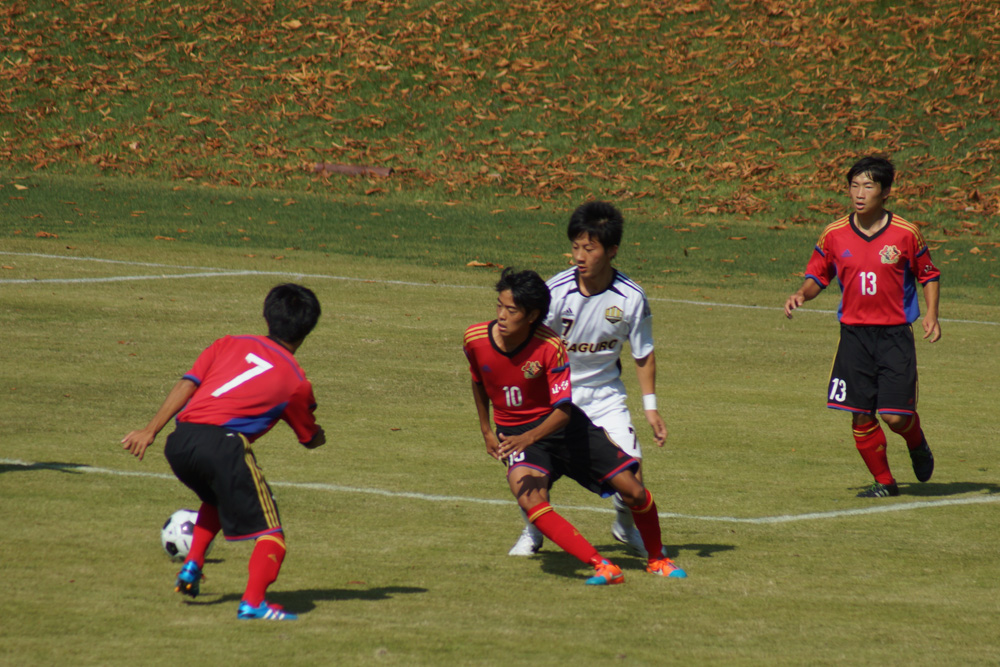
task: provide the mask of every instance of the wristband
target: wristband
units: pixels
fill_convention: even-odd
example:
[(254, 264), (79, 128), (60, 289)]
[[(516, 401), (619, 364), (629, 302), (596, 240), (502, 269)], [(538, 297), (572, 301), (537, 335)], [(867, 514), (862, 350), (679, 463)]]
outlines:
[(655, 394), (647, 394), (643, 396), (643, 406), (646, 411), (653, 410), (653, 411), (657, 410), (657, 398)]

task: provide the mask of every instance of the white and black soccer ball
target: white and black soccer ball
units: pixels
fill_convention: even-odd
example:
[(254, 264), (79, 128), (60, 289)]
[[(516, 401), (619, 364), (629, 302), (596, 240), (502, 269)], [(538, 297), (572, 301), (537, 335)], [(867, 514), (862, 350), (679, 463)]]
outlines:
[[(161, 543), (165, 552), (174, 560), (183, 560), (189, 553), (192, 541), (194, 528), (198, 514), (195, 510), (181, 509), (172, 514), (163, 525), (161, 532)], [(206, 556), (211, 550), (214, 539), (206, 551)]]

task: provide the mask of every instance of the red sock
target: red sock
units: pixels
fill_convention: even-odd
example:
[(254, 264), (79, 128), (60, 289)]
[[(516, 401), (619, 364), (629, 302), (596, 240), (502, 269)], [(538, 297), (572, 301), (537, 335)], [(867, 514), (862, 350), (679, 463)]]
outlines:
[(186, 561), (194, 561), (201, 569), (204, 565), (206, 551), (214, 538), (220, 530), (221, 526), (217, 507), (206, 503), (202, 503), (193, 532), (192, 543)]
[(662, 539), (661, 530), (657, 508), (650, 492), (645, 489), (646, 501), (640, 508), (630, 508), (634, 521), (642, 539), (650, 560), (656, 560), (662, 558)]
[(576, 557), (583, 562), (592, 565), (600, 562), (602, 558), (596, 550), (575, 528), (572, 524), (558, 514), (547, 501), (532, 508), (527, 512), (529, 520), (547, 537), (566, 552)]
[(286, 551), (283, 534), (279, 532), (258, 538), (249, 561), (249, 576), (246, 589), (242, 600), (255, 607), (264, 601), (267, 587), (277, 579)]
[(922, 430), (919, 416), (915, 413), (897, 430), (893, 431), (903, 437), (909, 450), (913, 450), (921, 446), (924, 441), (924, 435)]
[(865, 424), (854, 426), (853, 433), (857, 448), (869, 470), (874, 477), (876, 482), (883, 484), (890, 484), (895, 481), (890, 471), (886, 451), (886, 438), (884, 432), (878, 422), (874, 420)]

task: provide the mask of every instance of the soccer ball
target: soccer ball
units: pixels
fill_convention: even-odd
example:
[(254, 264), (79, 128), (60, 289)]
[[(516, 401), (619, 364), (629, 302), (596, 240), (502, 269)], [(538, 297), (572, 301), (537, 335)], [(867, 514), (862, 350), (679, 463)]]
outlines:
[[(193, 531), (198, 515), (196, 511), (188, 509), (180, 509), (172, 514), (163, 525), (161, 532), (161, 543), (165, 552), (174, 560), (183, 560), (189, 553), (193, 536)], [(211, 550), (214, 539), (206, 551), (206, 556)]]

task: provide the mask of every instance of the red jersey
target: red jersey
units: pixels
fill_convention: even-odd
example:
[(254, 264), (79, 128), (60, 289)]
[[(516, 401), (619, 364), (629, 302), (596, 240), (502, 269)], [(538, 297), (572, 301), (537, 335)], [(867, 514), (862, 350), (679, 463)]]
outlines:
[(199, 386), (178, 417), (176, 421), (221, 426), (243, 434), (252, 442), (270, 430), (279, 418), (285, 420), (293, 430), (301, 443), (308, 443), (319, 431), (313, 414), (316, 404), (311, 384), (292, 354), (280, 344), (264, 336), (227, 336), (217, 340), (200, 354), (190, 372), (183, 376)]
[(853, 213), (827, 226), (821, 235), (806, 269), (806, 275), (825, 289), (836, 275), (843, 294), (837, 316), (843, 324), (858, 326), (873, 325), (899, 325), (911, 323), (919, 317), (920, 312), (916, 289), (917, 281), (922, 285), (939, 279), (940, 273), (931, 260), (926, 243), (917, 226), (889, 212), (886, 226), (869, 238), (857, 228)]
[(494, 408), (494, 422), (499, 426), (514, 426), (528, 423), (551, 413), (556, 406), (571, 401), (572, 393), (568, 355), (560, 338), (554, 331), (543, 325), (537, 327), (524, 343), (512, 352), (503, 352), (493, 343), (492, 332), (495, 321), (472, 325), (465, 332), (463, 349), (470, 363), (470, 371), (474, 381), (484, 386)]

